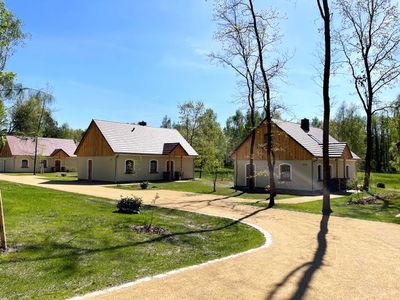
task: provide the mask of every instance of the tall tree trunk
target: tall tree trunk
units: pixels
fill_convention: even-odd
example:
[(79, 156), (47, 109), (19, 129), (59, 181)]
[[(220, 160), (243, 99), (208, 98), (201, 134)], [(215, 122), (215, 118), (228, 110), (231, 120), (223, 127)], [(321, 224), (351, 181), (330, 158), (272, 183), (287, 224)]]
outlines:
[(371, 168), (372, 148), (373, 144), (372, 129), (372, 114), (369, 108), (369, 111), (367, 111), (367, 143), (365, 159), (365, 164), (364, 179), (363, 188), (365, 191), (369, 191), (370, 179)]
[(330, 12), (328, 2), (328, 0), (322, 0), (322, 6), (320, 0), (316, 0), (320, 11), (321, 16), (324, 21), (324, 30), (325, 52), (324, 70), (323, 79), (323, 95), (324, 109), (323, 132), (323, 175), (324, 173), (323, 182), (323, 199), (322, 212), (324, 215), (328, 215), (332, 212), (330, 204), (330, 192), (329, 187), (330, 179), (329, 156), (329, 134), (330, 112), (330, 105), (329, 88), (330, 78), (331, 56), (331, 44), (330, 21)]
[(270, 184), (270, 194), (269, 203), (268, 207), (273, 207), (275, 204), (276, 188), (274, 174), (274, 166), (272, 160), (272, 150), (273, 152), (272, 143), (272, 133), (271, 110), (271, 98), (270, 91), (269, 82), (266, 71), (264, 67), (264, 55), (261, 43), (261, 38), (258, 31), (257, 23), (257, 19), (255, 11), (252, 0), (249, 0), (249, 7), (252, 15), (253, 23), (253, 27), (257, 43), (258, 52), (259, 56), (260, 68), (265, 90), (264, 95), (265, 102), (264, 109), (266, 114), (267, 130), (267, 143), (266, 147), (267, 153), (267, 160), (269, 176)]

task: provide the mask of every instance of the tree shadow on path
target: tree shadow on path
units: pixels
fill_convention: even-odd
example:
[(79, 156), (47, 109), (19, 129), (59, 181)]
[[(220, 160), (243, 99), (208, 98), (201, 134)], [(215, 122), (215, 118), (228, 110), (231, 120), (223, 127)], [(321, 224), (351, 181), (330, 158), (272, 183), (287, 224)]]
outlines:
[(273, 290), (269, 293), (265, 299), (269, 300), (274, 299), (274, 297), (279, 290), (281, 288), (286, 284), (289, 279), (299, 271), (306, 267), (307, 267), (297, 285), (297, 289), (289, 299), (303, 299), (306, 293), (312, 279), (316, 271), (323, 266), (323, 262), (327, 249), (327, 243), (326, 236), (328, 232), (328, 227), (329, 215), (323, 215), (320, 224), (320, 229), (317, 236), (318, 243), (318, 247), (314, 254), (312, 261), (307, 262), (297, 267), (287, 274), (282, 281), (277, 284)]

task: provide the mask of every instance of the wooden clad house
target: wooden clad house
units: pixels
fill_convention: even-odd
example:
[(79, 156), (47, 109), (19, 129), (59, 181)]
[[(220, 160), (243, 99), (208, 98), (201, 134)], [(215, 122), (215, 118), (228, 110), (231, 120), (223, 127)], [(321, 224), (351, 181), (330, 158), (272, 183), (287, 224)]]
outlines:
[[(274, 174), (276, 181), (278, 191), (282, 192), (312, 194), (317, 194), (322, 192), (322, 181), (323, 177), (322, 166), (322, 129), (310, 127), (308, 119), (303, 119), (300, 124), (279, 120), (273, 120), (273, 124), (272, 128), (275, 162)], [(359, 157), (351, 151), (348, 145), (330, 137), (329, 151), (330, 159), (331, 188), (333, 191), (345, 189), (348, 179), (356, 178), (356, 163)], [(254, 153), (255, 177), (255, 183), (257, 188), (267, 188), (269, 184), (267, 157), (265, 147), (267, 129), (264, 121), (255, 129), (256, 137)], [(249, 161), (250, 147), (251, 136), (248, 136), (234, 151), (231, 156), (234, 161), (235, 175), (235, 186), (244, 187), (248, 186), (248, 178), (251, 173)]]
[[(43, 172), (77, 171), (77, 159), (74, 153), (76, 146), (75, 142), (71, 139), (45, 138), (39, 137), (37, 144), (37, 151), (36, 172)], [(35, 149), (35, 138), (29, 137), (6, 136), (5, 139), (4, 144), (0, 152), (0, 172), (33, 172)]]
[(195, 151), (176, 129), (157, 128), (141, 125), (98, 120), (92, 120), (75, 152), (78, 158), (78, 179), (116, 182), (128, 182), (150, 180), (162, 180), (189, 179), (194, 177), (194, 158), (198, 155)]

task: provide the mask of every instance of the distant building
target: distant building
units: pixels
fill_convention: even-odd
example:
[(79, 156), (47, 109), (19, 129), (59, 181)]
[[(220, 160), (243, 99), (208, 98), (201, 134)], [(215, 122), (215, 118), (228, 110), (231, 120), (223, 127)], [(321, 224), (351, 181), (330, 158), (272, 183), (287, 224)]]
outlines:
[[(77, 167), (77, 159), (74, 153), (76, 146), (75, 142), (71, 139), (45, 138), (39, 137), (38, 139), (36, 169), (37, 172), (49, 172), (72, 171), (76, 171)], [(0, 172), (33, 172), (35, 149), (35, 138), (29, 137), (20, 137), (7, 135), (5, 138), (5, 142), (0, 152)]]
[(116, 182), (128, 182), (150, 180), (166, 180), (189, 179), (194, 177), (194, 159), (198, 154), (176, 129), (157, 128), (146, 126), (146, 122), (141, 122), (141, 125), (98, 120), (92, 120), (75, 152), (78, 158), (78, 179), (89, 180)]
[[(322, 181), (323, 177), (322, 164), (322, 139), (323, 131), (319, 128), (310, 127), (309, 119), (303, 119), (300, 124), (279, 120), (273, 120), (273, 143), (276, 162), (275, 163), (274, 174), (278, 191), (292, 193), (317, 194), (322, 192)], [(352, 152), (347, 144), (330, 137), (329, 144), (331, 188), (332, 191), (342, 190), (346, 188), (346, 183), (348, 180), (356, 177), (356, 163), (359, 158), (356, 154)], [(267, 129), (264, 121), (256, 129), (255, 153), (254, 162), (256, 175), (255, 180), (256, 187), (261, 188), (267, 188), (269, 184), (269, 178), (265, 145)], [(234, 161), (235, 173), (235, 185), (241, 187), (247, 187), (250, 170), (249, 158), (250, 150), (250, 142), (251, 136), (249, 135), (233, 152), (231, 157)]]

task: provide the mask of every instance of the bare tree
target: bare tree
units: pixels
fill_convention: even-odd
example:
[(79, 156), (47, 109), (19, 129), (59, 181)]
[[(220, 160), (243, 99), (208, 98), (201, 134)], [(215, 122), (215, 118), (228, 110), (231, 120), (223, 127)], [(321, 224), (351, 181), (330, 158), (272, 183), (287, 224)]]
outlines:
[(256, 11), (252, 0), (248, 0), (247, 9), (250, 14), (252, 19), (251, 26), (258, 52), (260, 76), (257, 87), (261, 92), (263, 99), (265, 115), (265, 120), (267, 128), (266, 139), (265, 143), (266, 149), (269, 178), (270, 199), (268, 207), (275, 206), (276, 186), (274, 173), (275, 157), (273, 147), (272, 116), (272, 107), (271, 80), (280, 76), (287, 61), (286, 56), (276, 58), (272, 53), (276, 52), (275, 45), (281, 40), (281, 36), (279, 28), (279, 24), (280, 16), (277, 11), (271, 9), (263, 11)]
[(340, 47), (350, 71), (356, 92), (361, 102), (366, 114), (367, 124), (367, 145), (365, 159), (364, 189), (368, 191), (370, 182), (370, 178), (373, 140), (372, 139), (372, 119), (374, 114), (386, 107), (379, 99), (379, 93), (386, 87), (393, 85), (400, 75), (400, 65), (398, 57), (400, 50), (400, 25), (397, 5), (394, 1), (388, 0), (336, 0), (337, 8), (341, 15), (342, 19), (341, 27), (336, 34), (336, 39)]
[(332, 212), (330, 204), (330, 195), (329, 184), (330, 180), (329, 161), (329, 139), (330, 107), (330, 99), (329, 90), (331, 70), (331, 15), (328, 0), (317, 0), (317, 3), (319, 11), (324, 23), (324, 43), (325, 47), (324, 60), (323, 85), (323, 99), (324, 107), (323, 130), (323, 199), (322, 212), (324, 215), (328, 215)]
[(245, 0), (216, 0), (214, 18), (218, 25), (218, 30), (215, 35), (215, 39), (221, 43), (222, 53), (211, 53), (210, 56), (213, 61), (220, 63), (233, 69), (240, 79), (239, 86), (245, 86), (246, 102), (250, 114), (251, 130), (251, 140), (249, 157), (250, 173), (248, 179), (248, 187), (250, 191), (254, 191), (255, 187), (254, 149), (255, 145), (256, 133), (255, 129), (257, 125), (255, 120), (256, 104), (256, 74), (259, 64), (259, 58), (256, 46), (250, 26), (251, 20), (246, 12)]

